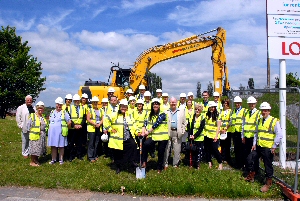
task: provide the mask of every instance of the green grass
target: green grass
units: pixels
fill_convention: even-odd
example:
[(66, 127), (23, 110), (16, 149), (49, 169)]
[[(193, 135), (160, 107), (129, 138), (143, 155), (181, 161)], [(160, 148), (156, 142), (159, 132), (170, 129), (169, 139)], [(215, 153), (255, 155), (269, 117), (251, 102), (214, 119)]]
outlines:
[(49, 165), (50, 155), (40, 159), (41, 163), (41, 167), (33, 167), (29, 166), (29, 159), (24, 159), (21, 155), (21, 140), (20, 131), (17, 127), (14, 119), (8, 117), (6, 120), (0, 119), (0, 162), (1, 166), (0, 173), (0, 186), (27, 186), (47, 188), (79, 189), (103, 192), (117, 193), (121, 193), (120, 187), (124, 185), (126, 194), (139, 195), (189, 196), (197, 196), (209, 198), (226, 198), (234, 199), (253, 198), (266, 199), (281, 198), (279, 188), (274, 184), (270, 191), (264, 194), (259, 191), (263, 183), (260, 176), (256, 182), (252, 183), (245, 182), (241, 179), (241, 172), (236, 170), (231, 169), (220, 171), (215, 168), (210, 170), (206, 163), (201, 164), (201, 170), (191, 169), (182, 165), (180, 168), (175, 169), (171, 167), (160, 174), (150, 168), (155, 166), (155, 159), (151, 159), (145, 179), (137, 180), (133, 172), (124, 171), (116, 175), (110, 160), (102, 158), (94, 163), (90, 163), (85, 159), (83, 162), (76, 159), (73, 163), (66, 162), (61, 166), (57, 164), (53, 165)]

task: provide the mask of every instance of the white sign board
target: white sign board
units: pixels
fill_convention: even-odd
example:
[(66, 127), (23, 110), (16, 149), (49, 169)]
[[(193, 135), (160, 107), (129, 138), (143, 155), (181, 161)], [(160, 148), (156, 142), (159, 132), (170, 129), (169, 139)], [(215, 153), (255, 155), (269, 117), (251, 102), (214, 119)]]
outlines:
[(268, 15), (268, 36), (276, 36), (295, 37), (300, 37), (300, 16), (294, 15)]
[(272, 37), (268, 37), (268, 42), (269, 58), (276, 59), (289, 59), (300, 60), (300, 38), (288, 38)]
[(267, 0), (267, 14), (300, 14), (300, 0)]

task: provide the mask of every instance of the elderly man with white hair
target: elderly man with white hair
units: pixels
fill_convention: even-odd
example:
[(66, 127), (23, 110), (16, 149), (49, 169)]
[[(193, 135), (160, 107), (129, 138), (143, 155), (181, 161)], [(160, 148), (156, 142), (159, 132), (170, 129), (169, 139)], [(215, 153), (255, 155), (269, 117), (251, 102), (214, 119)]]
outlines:
[(29, 114), (31, 113), (35, 113), (35, 109), (32, 105), (32, 97), (29, 95), (28, 94), (25, 98), (25, 103), (20, 106), (17, 108), (16, 117), (16, 121), (19, 128), (22, 129), (21, 133), (22, 139), (22, 154), (24, 158), (28, 158), (29, 154), (29, 132), (27, 128), (27, 123), (29, 118)]

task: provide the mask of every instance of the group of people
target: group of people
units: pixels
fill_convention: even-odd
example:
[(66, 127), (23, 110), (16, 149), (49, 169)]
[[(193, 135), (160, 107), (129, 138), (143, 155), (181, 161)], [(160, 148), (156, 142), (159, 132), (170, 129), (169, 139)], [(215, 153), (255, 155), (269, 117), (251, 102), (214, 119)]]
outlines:
[[(248, 175), (244, 180), (252, 182), (259, 166), (259, 157), (263, 158), (265, 169), (266, 183), (260, 191), (267, 192), (272, 183), (273, 169), (272, 164), (275, 148), (279, 145), (282, 135), (279, 120), (270, 115), (271, 106), (267, 102), (263, 102), (256, 110), (256, 99), (252, 96), (247, 99), (248, 108), (242, 108), (242, 100), (238, 95), (234, 99), (235, 108), (231, 109), (229, 99), (221, 100), (218, 92), (213, 93), (214, 99), (210, 102), (207, 90), (202, 93), (203, 101), (198, 103), (194, 101), (193, 93), (181, 93), (178, 101), (173, 97), (169, 98), (168, 93), (162, 93), (162, 89), (157, 89), (155, 98), (151, 99), (151, 93), (147, 91), (144, 85), (139, 85), (139, 94), (135, 95), (131, 89), (126, 90), (126, 97), (120, 101), (114, 94), (114, 89), (109, 87), (107, 97), (100, 100), (95, 95), (91, 100), (91, 105), (87, 105), (88, 95), (84, 94), (66, 95), (64, 104), (62, 97), (55, 99), (56, 107), (50, 114), (49, 121), (43, 116), (44, 102), (38, 102), (34, 108), (32, 104), (32, 96), (25, 96), (25, 103), (18, 108), (16, 116), (18, 125), (22, 130), (22, 155), (26, 158), (31, 155), (30, 166), (39, 166), (38, 157), (45, 153), (46, 143), (46, 132), (48, 132), (48, 144), (51, 148), (52, 159), (49, 164), (59, 163), (63, 164), (65, 160), (73, 161), (76, 157), (81, 161), (86, 154), (90, 163), (98, 160), (101, 154), (112, 158), (116, 166), (116, 173), (120, 172), (126, 163), (136, 168), (140, 161), (143, 168), (147, 168), (148, 155), (155, 157), (154, 153), (157, 149), (157, 173), (168, 168), (170, 155), (174, 152), (172, 166), (176, 168), (181, 164), (181, 152), (185, 152), (183, 161), (186, 165), (199, 169), (201, 162), (207, 161), (209, 169), (213, 167), (212, 156), (218, 161), (218, 169), (222, 171), (224, 162), (232, 164), (238, 169), (242, 168), (248, 171)], [(233, 139), (235, 160), (231, 160), (230, 151)]]

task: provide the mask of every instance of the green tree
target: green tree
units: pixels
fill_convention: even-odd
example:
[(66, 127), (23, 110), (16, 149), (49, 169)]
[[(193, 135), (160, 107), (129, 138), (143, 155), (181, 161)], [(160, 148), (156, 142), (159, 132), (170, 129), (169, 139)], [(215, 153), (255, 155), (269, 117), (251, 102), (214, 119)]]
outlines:
[(197, 89), (196, 98), (201, 98), (201, 94), (202, 96), (201, 91), (201, 83), (199, 82), (197, 82)]
[(207, 89), (209, 96), (212, 97), (213, 96), (213, 92), (214, 90), (212, 82), (209, 81)]
[(46, 78), (41, 77), (42, 71), (41, 62), (37, 62), (37, 58), (35, 58), (29, 54), (30, 49), (27, 45), (29, 41), (22, 42), (21, 37), (16, 35), (16, 29), (13, 27), (3, 27), (2, 25), (0, 32), (0, 108), (0, 114), (3, 119), (8, 109), (14, 109), (21, 105), (24, 101), (25, 96), (29, 94), (35, 99), (36, 99), (41, 91), (45, 90), (43, 86), (46, 80)]
[(151, 94), (156, 97), (156, 89), (162, 89), (162, 79), (154, 73), (152, 73), (149, 71), (146, 76), (147, 76), (147, 79), (148, 87), (147, 87)]
[[(297, 75), (297, 71), (294, 75), (291, 71), (290, 73), (287, 73), (286, 76), (286, 86), (289, 87), (300, 87), (300, 79)], [(275, 88), (279, 88), (279, 77), (275, 77)]]

